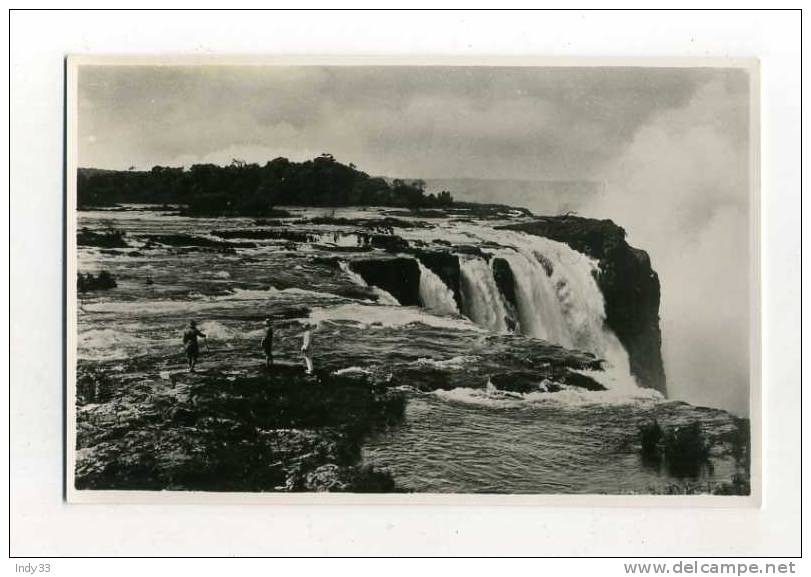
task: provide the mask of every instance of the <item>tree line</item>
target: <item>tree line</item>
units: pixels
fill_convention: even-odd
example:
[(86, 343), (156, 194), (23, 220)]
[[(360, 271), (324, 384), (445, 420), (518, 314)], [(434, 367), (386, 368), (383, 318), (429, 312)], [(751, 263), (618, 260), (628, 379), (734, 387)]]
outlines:
[(241, 215), (264, 216), (272, 215), (276, 206), (385, 206), (415, 209), (452, 206), (454, 200), (448, 191), (426, 194), (424, 181), (395, 179), (391, 182), (379, 177), (372, 177), (356, 168), (353, 164), (342, 164), (328, 153), (314, 159), (299, 163), (280, 157), (268, 162), (263, 166), (234, 159), (230, 165), (196, 164), (187, 169), (157, 166), (148, 171), (114, 171), (79, 168), (77, 190), (79, 207), (107, 206), (119, 203), (170, 204), (185, 205), (188, 215)]

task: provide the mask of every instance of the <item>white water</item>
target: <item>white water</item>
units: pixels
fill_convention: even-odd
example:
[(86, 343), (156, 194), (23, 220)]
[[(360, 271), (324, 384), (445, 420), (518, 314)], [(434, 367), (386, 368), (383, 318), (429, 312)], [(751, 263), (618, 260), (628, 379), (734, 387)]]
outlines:
[[(613, 389), (637, 389), (637, 383), (631, 374), (627, 352), (605, 322), (604, 299), (594, 277), (597, 267), (597, 262), (561, 243), (548, 239), (511, 231), (487, 230), (481, 232), (486, 240), (490, 240), (505, 248), (496, 249), (495, 255), (507, 260), (513, 273), (519, 320), (519, 331), (524, 334), (549, 341), (566, 347), (589, 352), (606, 361), (604, 384)], [(476, 278), (477, 293), (483, 296), (473, 299), (470, 319), (492, 330), (500, 330), (499, 324), (493, 324), (492, 318), (501, 317), (504, 309), (501, 299), (492, 298), (489, 282), (495, 287), (491, 273), (490, 281), (479, 279), (489, 268), (480, 259), (470, 260), (464, 259), (462, 263), (463, 278)], [(490, 310), (481, 312), (480, 307)]]
[(420, 279), (419, 294), (422, 305), (427, 309), (433, 312), (441, 314), (458, 314), (459, 311), (455, 301), (453, 293), (435, 273), (426, 267), (418, 260), (420, 275)]
[(507, 312), (499, 290), (495, 282), (490, 266), (482, 259), (478, 257), (467, 257), (460, 255), (461, 289), (463, 305), (463, 314), (469, 318), (478, 325), (498, 333), (507, 333), (507, 328), (506, 318)]
[(470, 332), (483, 332), (480, 327), (465, 319), (437, 316), (416, 307), (390, 306), (384, 306), (368, 304), (352, 303), (324, 308), (315, 308), (310, 312), (309, 320), (316, 324), (327, 321), (335, 321), (352, 322), (369, 328), (380, 327), (400, 327), (417, 323), (428, 326)]
[(361, 275), (358, 274), (351, 270), (349, 263), (345, 261), (340, 261), (339, 266), (350, 278), (353, 282), (359, 286), (368, 287), (378, 296), (378, 301), (380, 304), (387, 305), (396, 306), (400, 305), (399, 301), (387, 291), (378, 287), (368, 285)]

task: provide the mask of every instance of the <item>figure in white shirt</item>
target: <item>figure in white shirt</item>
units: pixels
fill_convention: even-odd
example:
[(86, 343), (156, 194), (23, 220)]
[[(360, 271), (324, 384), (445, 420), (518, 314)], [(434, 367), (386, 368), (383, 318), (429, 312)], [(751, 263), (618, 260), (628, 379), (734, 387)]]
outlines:
[(313, 365), (311, 355), (312, 333), (315, 330), (316, 326), (308, 322), (304, 324), (305, 329), (302, 335), (301, 353), (304, 359), (306, 370), (306, 374), (310, 375), (313, 371)]

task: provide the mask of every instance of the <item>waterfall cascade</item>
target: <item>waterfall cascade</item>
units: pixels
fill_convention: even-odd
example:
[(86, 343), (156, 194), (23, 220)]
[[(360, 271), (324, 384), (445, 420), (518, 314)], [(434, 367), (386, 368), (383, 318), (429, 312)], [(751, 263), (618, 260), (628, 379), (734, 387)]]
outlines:
[(353, 271), (352, 270), (348, 262), (342, 261), (338, 263), (342, 271), (346, 273), (353, 282), (359, 286), (368, 287), (378, 296), (378, 302), (385, 305), (390, 305), (397, 306), (401, 304), (395, 297), (385, 290), (375, 286), (368, 285), (362, 276)]
[(519, 312), (520, 331), (525, 334), (550, 341), (566, 347), (590, 352), (606, 361), (606, 373), (612, 382), (612, 388), (619, 386), (637, 387), (637, 383), (632, 376), (627, 352), (605, 322), (604, 298), (596, 282), (597, 262), (562, 243), (540, 237), (505, 231), (497, 231), (502, 243), (514, 248), (501, 250), (498, 254), (509, 262), (514, 274)]
[(418, 262), (420, 273), (420, 282), (419, 289), (420, 299), (423, 307), (440, 314), (460, 314), (455, 301), (453, 293), (435, 273), (426, 267), (419, 260)]
[[(420, 272), (419, 297), (424, 308), (442, 314), (461, 313), (482, 328), (498, 333), (516, 332), (566, 347), (591, 353), (605, 361), (605, 369), (598, 380), (610, 388), (634, 388), (638, 386), (631, 373), (628, 355), (620, 341), (606, 324), (604, 300), (595, 277), (598, 271), (596, 261), (560, 242), (525, 233), (469, 224), (455, 223), (438, 232), (450, 242), (469, 244), (473, 238), (487, 246), (486, 250), (492, 257), (502, 259), (509, 265), (511, 275), (501, 275), (501, 284), (508, 278), (512, 286), (508, 301), (497, 283), (492, 263), (479, 256), (458, 253), (461, 306), (457, 308), (453, 293), (437, 275), (417, 260)], [(355, 282), (367, 286), (362, 277), (353, 272), (346, 261), (340, 266)], [(397, 300), (381, 289), (372, 287), (381, 296), (380, 303), (393, 305)]]
[(461, 289), (463, 308), (463, 314), (477, 324), (494, 332), (503, 333), (507, 332), (508, 328), (507, 322), (508, 314), (499, 290), (495, 282), (491, 268), (482, 258), (460, 256)]

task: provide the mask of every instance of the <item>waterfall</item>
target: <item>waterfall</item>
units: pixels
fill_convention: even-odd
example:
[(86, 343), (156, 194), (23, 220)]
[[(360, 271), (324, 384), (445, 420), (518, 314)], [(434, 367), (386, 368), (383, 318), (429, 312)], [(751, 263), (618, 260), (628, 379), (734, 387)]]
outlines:
[(420, 281), (419, 292), (420, 300), (423, 306), (433, 312), (443, 314), (459, 314), (453, 293), (435, 273), (426, 267), (419, 260), (417, 261), (420, 272)]
[(575, 346), (567, 327), (556, 292), (542, 265), (532, 255), (511, 251), (500, 254), (509, 264), (514, 276), (520, 333), (549, 341), (570, 348)]
[(479, 325), (495, 332), (504, 333), (508, 330), (506, 319), (508, 315), (499, 290), (495, 282), (491, 268), (483, 259), (476, 257), (460, 257), (461, 287), (463, 314)]
[(352, 282), (359, 286), (368, 287), (377, 295), (379, 304), (398, 306), (401, 305), (396, 298), (387, 291), (378, 287), (368, 285), (361, 275), (358, 274), (352, 270), (348, 262), (344, 261), (340, 261), (339, 264), (340, 269), (348, 275)]
[[(605, 361), (604, 384), (611, 388), (637, 388), (637, 383), (631, 374), (628, 355), (620, 341), (606, 324), (604, 298), (596, 282), (597, 262), (565, 244), (545, 238), (512, 231), (488, 229), (471, 225), (467, 233), (499, 247), (492, 250), (493, 255), (506, 259), (513, 274), (518, 322), (517, 332), (566, 347), (591, 353)], [(497, 332), (507, 332), (505, 317), (508, 313), (494, 280), (491, 268), (480, 258), (460, 257), (462, 280), (463, 313), (478, 325)]]
[(606, 374), (612, 382), (611, 387), (625, 386), (635, 388), (637, 384), (631, 374), (628, 354), (618, 339), (606, 324), (604, 299), (595, 279), (597, 265), (595, 261), (563, 244), (549, 239), (516, 233), (511, 238), (514, 250), (505, 250), (498, 255), (508, 260), (514, 275), (520, 327), (520, 332), (574, 349), (589, 352), (606, 361)]

